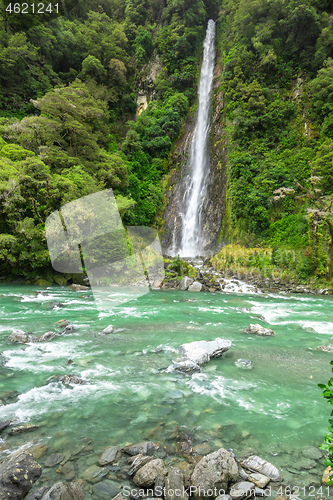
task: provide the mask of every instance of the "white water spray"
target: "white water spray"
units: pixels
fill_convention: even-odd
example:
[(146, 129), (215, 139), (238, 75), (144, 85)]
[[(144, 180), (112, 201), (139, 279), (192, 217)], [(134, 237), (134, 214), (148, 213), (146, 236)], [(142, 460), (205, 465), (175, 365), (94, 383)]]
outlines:
[(215, 21), (209, 20), (204, 44), (203, 59), (201, 70), (198, 94), (199, 101), (197, 119), (191, 146), (190, 163), (190, 172), (185, 195), (185, 202), (186, 210), (183, 218), (181, 246), (178, 254), (184, 257), (194, 257), (200, 253), (201, 247), (201, 218), (202, 204), (204, 200), (206, 192), (206, 182), (209, 172), (209, 161), (207, 149), (207, 145), (210, 117), (210, 95), (212, 87), (215, 55)]

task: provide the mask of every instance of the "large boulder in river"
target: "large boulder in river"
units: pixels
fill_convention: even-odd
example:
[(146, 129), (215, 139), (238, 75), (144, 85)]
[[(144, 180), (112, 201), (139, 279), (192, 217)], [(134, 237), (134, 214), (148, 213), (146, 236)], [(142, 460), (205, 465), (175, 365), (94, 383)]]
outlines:
[(190, 285), (194, 282), (194, 279), (186, 276), (184, 276), (180, 282), (179, 285), (179, 289), (183, 291), (188, 289)]
[(218, 492), (223, 490), (227, 491), (230, 485), (237, 482), (239, 476), (237, 463), (228, 451), (222, 448), (214, 452), (209, 454), (202, 458), (196, 466), (191, 477), (191, 485), (195, 488), (194, 497), (196, 499), (208, 499), (217, 497), (213, 494), (215, 487)]
[(19, 451), (12, 454), (0, 464), (0, 500), (19, 500), (24, 498), (28, 493), (34, 484), (41, 475), (42, 471), (41, 466), (36, 462), (31, 454), (25, 451)]
[(9, 337), (8, 337), (10, 341), (23, 344), (29, 342), (30, 336), (22, 330), (18, 329), (14, 329)]
[(207, 362), (212, 358), (220, 357), (225, 352), (229, 350), (232, 344), (230, 340), (220, 339), (222, 338), (218, 338), (212, 341), (196, 341), (189, 343), (180, 345), (180, 351), (182, 355), (197, 364), (200, 365)]
[(200, 292), (202, 289), (203, 284), (197, 281), (194, 281), (193, 284), (192, 284), (188, 287), (188, 291), (196, 292)]
[(255, 334), (261, 336), (273, 336), (274, 334), (273, 330), (266, 328), (263, 327), (259, 324), (250, 324), (250, 326), (244, 330), (244, 333), (251, 334)]
[(133, 478), (133, 482), (138, 486), (145, 488), (153, 486), (158, 475), (166, 475), (168, 471), (164, 464), (163, 459), (154, 459), (149, 462), (139, 469)]
[(260, 457), (255, 455), (251, 455), (250, 457), (241, 462), (241, 466), (248, 470), (252, 472), (258, 472), (268, 477), (273, 481), (281, 481), (282, 478), (278, 469), (273, 465)]

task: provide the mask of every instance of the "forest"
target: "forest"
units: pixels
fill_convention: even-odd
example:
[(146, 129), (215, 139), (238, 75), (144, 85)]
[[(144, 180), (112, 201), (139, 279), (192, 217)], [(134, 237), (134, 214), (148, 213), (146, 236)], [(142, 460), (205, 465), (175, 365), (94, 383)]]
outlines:
[[(2, 0), (0, 10), (0, 198), (0, 272), (8, 276), (20, 276), (30, 280), (51, 270), (43, 226), (48, 215), (65, 203), (105, 188), (113, 188), (124, 224), (153, 226), (162, 230), (165, 198), (172, 166), (172, 154), (190, 113), (195, 113), (197, 87), (207, 19), (217, 20), (217, 58), (223, 68), (219, 89), (224, 95), (223, 125), (228, 135), (228, 162), (227, 211), (221, 236), (227, 243), (275, 248), (291, 248), (297, 251), (297, 260), (286, 264), (302, 279), (332, 281), (333, 222), (333, 14), (329, 0), (222, 0), (218, 2), (173, 0), (92, 0), (70, 4), (62, 15), (21, 15), (14, 12), (13, 5)], [(140, 113), (137, 108), (138, 94), (147, 96), (148, 107)], [(152, 68), (157, 68), (155, 78), (151, 78)]]

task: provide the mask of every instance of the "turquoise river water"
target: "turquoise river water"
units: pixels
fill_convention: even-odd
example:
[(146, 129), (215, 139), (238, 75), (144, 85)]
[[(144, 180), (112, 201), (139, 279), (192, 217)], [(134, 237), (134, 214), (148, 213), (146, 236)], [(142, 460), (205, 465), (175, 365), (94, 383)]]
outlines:
[[(316, 346), (333, 344), (333, 298), (321, 296), (154, 291), (114, 309), (97, 310), (91, 292), (76, 292), (60, 287), (41, 288), (29, 286), (3, 285), (0, 290), (0, 349), (7, 360), (0, 370), (0, 398), (5, 404), (0, 407), (0, 420), (10, 419), (18, 425), (35, 424), (40, 427), (33, 432), (10, 437), (5, 430), (0, 436), (0, 459), (20, 447), (44, 444), (48, 451), (39, 459), (40, 464), (50, 453), (71, 450), (89, 438), (91, 453), (77, 461), (77, 477), (93, 463), (107, 445), (121, 445), (150, 439), (161, 444), (172, 462), (177, 444), (176, 433), (182, 432), (191, 438), (193, 446), (205, 442), (212, 451), (222, 446), (240, 455), (253, 451), (281, 468), (284, 477), (290, 478), (295, 472), (302, 484), (309, 484), (317, 478), (319, 483), (324, 467), (323, 463), (313, 468), (296, 466), (303, 460), (302, 450), (308, 446), (319, 446), (327, 429), (330, 410), (317, 385), (331, 377), (331, 353), (316, 351)], [(188, 376), (165, 370), (177, 357), (176, 349), (183, 343), (198, 340), (211, 340), (218, 337), (232, 340), (232, 346), (229, 352), (203, 366), (201, 373)], [(51, 341), (24, 345), (11, 343), (7, 338), (14, 327), (39, 336), (52, 329), (59, 334)], [(66, 386), (58, 381), (47, 383), (52, 375), (75, 374), (88, 382), (83, 385)], [(242, 333), (251, 322), (274, 329), (275, 337), (261, 337)], [(54, 323), (65, 317), (76, 327), (72, 333), (61, 335)], [(54, 469), (45, 469), (40, 482), (62, 479)], [(238, 358), (253, 360), (254, 368), (248, 371), (234, 365)], [(104, 337), (97, 334), (110, 323), (122, 331)]]

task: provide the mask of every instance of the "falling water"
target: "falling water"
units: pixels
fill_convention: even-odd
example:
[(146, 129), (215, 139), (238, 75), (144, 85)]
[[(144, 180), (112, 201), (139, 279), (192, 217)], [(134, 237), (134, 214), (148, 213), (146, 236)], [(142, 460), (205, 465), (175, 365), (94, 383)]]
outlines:
[(210, 109), (210, 96), (213, 78), (215, 53), (215, 24), (213, 20), (209, 20), (204, 44), (203, 59), (201, 70), (198, 94), (199, 103), (196, 126), (194, 132), (191, 146), (190, 163), (190, 172), (185, 195), (185, 204), (186, 208), (183, 220), (181, 247), (178, 253), (184, 257), (194, 257), (200, 253), (201, 247), (201, 217), (202, 205), (206, 191), (206, 182), (209, 172), (209, 161), (207, 149), (207, 143), (209, 127)]

